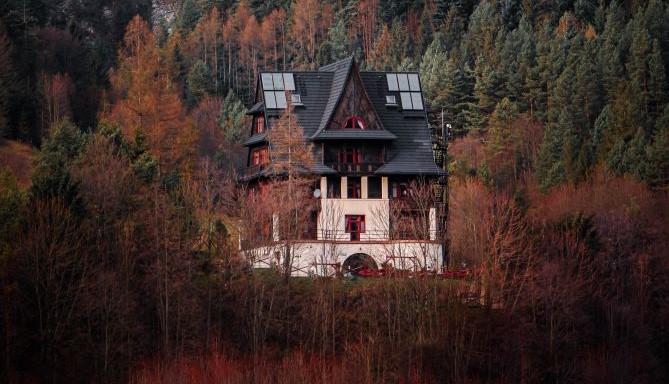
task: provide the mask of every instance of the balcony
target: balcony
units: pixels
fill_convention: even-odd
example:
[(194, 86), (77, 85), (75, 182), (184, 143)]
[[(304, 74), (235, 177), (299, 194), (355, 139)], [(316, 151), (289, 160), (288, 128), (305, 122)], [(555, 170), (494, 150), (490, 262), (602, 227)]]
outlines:
[(251, 178), (259, 176), (261, 172), (265, 170), (268, 166), (268, 164), (260, 164), (262, 165), (257, 165), (249, 167), (243, 168), (238, 169), (238, 179), (243, 181), (251, 179)]
[(356, 175), (361, 175), (373, 173), (384, 164), (376, 161), (375, 163), (326, 163), (325, 165), (333, 169), (338, 172), (343, 174)]

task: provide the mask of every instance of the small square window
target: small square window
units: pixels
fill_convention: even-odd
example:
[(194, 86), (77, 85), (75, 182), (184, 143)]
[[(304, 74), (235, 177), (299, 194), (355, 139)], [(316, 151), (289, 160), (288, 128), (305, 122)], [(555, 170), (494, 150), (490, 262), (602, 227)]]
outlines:
[(302, 105), (301, 96), (300, 94), (291, 94), (291, 103), (292, 103), (296, 105)]
[(394, 95), (386, 95), (386, 105), (392, 106), (396, 106), (397, 105), (396, 96)]

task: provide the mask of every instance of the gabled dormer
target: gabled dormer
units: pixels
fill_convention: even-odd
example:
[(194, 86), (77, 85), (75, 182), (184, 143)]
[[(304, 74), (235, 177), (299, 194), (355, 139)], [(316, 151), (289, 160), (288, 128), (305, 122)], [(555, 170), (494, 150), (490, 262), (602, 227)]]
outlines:
[(358, 67), (353, 57), (346, 60), (341, 61), (332, 66), (322, 67), (321, 71), (334, 71), (333, 85), (330, 92), (329, 99), (323, 114), (318, 130), (310, 138), (315, 141), (332, 140), (394, 140), (396, 136), (384, 128), (383, 123), (372, 102), (362, 81)]

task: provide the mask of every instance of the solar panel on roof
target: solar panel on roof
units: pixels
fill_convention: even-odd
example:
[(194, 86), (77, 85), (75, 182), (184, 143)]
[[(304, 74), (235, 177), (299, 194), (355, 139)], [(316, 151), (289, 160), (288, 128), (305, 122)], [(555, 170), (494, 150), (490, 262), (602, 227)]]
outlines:
[(420, 87), (418, 75), (416, 74), (408, 74), (409, 86), (411, 91), (420, 91)]
[(388, 86), (389, 91), (397, 91), (399, 90), (398, 86), (397, 75), (393, 73), (389, 73), (387, 74), (386, 74)]
[(269, 91), (265, 91), (264, 94), (265, 102), (265, 106), (268, 108), (273, 109), (277, 107), (275, 95), (275, 92)]
[(285, 109), (287, 106), (287, 102), (285, 92), (275, 92), (276, 100), (276, 107), (281, 109)]
[(273, 85), (273, 81), (272, 74), (268, 73), (264, 73), (261, 75), (263, 88), (265, 90), (272, 90), (274, 89)]
[(277, 90), (283, 90), (284, 88), (283, 77), (281, 73), (275, 73), (271, 75), (273, 76), (274, 89)]
[(409, 85), (408, 78), (407, 74), (397, 74), (398, 82), (400, 91), (409, 91)]
[(285, 90), (293, 91), (296, 89), (295, 86), (293, 75), (292, 73), (284, 73), (283, 76), (284, 80)]
[(400, 95), (401, 97), (402, 109), (406, 109), (408, 110), (413, 109), (412, 104), (411, 97), (410, 93), (406, 92), (401, 92)]
[(422, 98), (420, 93), (416, 92), (411, 92), (411, 97), (414, 111), (415, 110), (421, 110), (423, 109)]

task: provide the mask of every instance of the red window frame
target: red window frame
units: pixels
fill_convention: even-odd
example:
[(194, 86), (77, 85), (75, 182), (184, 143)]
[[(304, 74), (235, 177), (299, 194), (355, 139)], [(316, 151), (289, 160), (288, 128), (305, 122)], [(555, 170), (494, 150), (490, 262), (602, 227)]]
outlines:
[(363, 158), (363, 154), (361, 149), (356, 147), (350, 146), (344, 146), (340, 149), (339, 156), (339, 164), (357, 164), (362, 163)]
[(345, 129), (359, 129), (363, 130), (367, 128), (367, 127), (366, 123), (362, 117), (355, 115), (353, 115), (345, 120), (343, 127)]
[(260, 115), (257, 115), (254, 122), (254, 134), (256, 134), (264, 132), (264, 116)]
[(365, 223), (365, 215), (345, 215), (345, 219), (346, 225), (345, 231), (351, 235), (351, 241), (360, 241), (360, 234), (366, 232)]
[(254, 166), (264, 165), (269, 163), (268, 147), (261, 147), (261, 148), (257, 148), (252, 150), (252, 154), (251, 165)]

